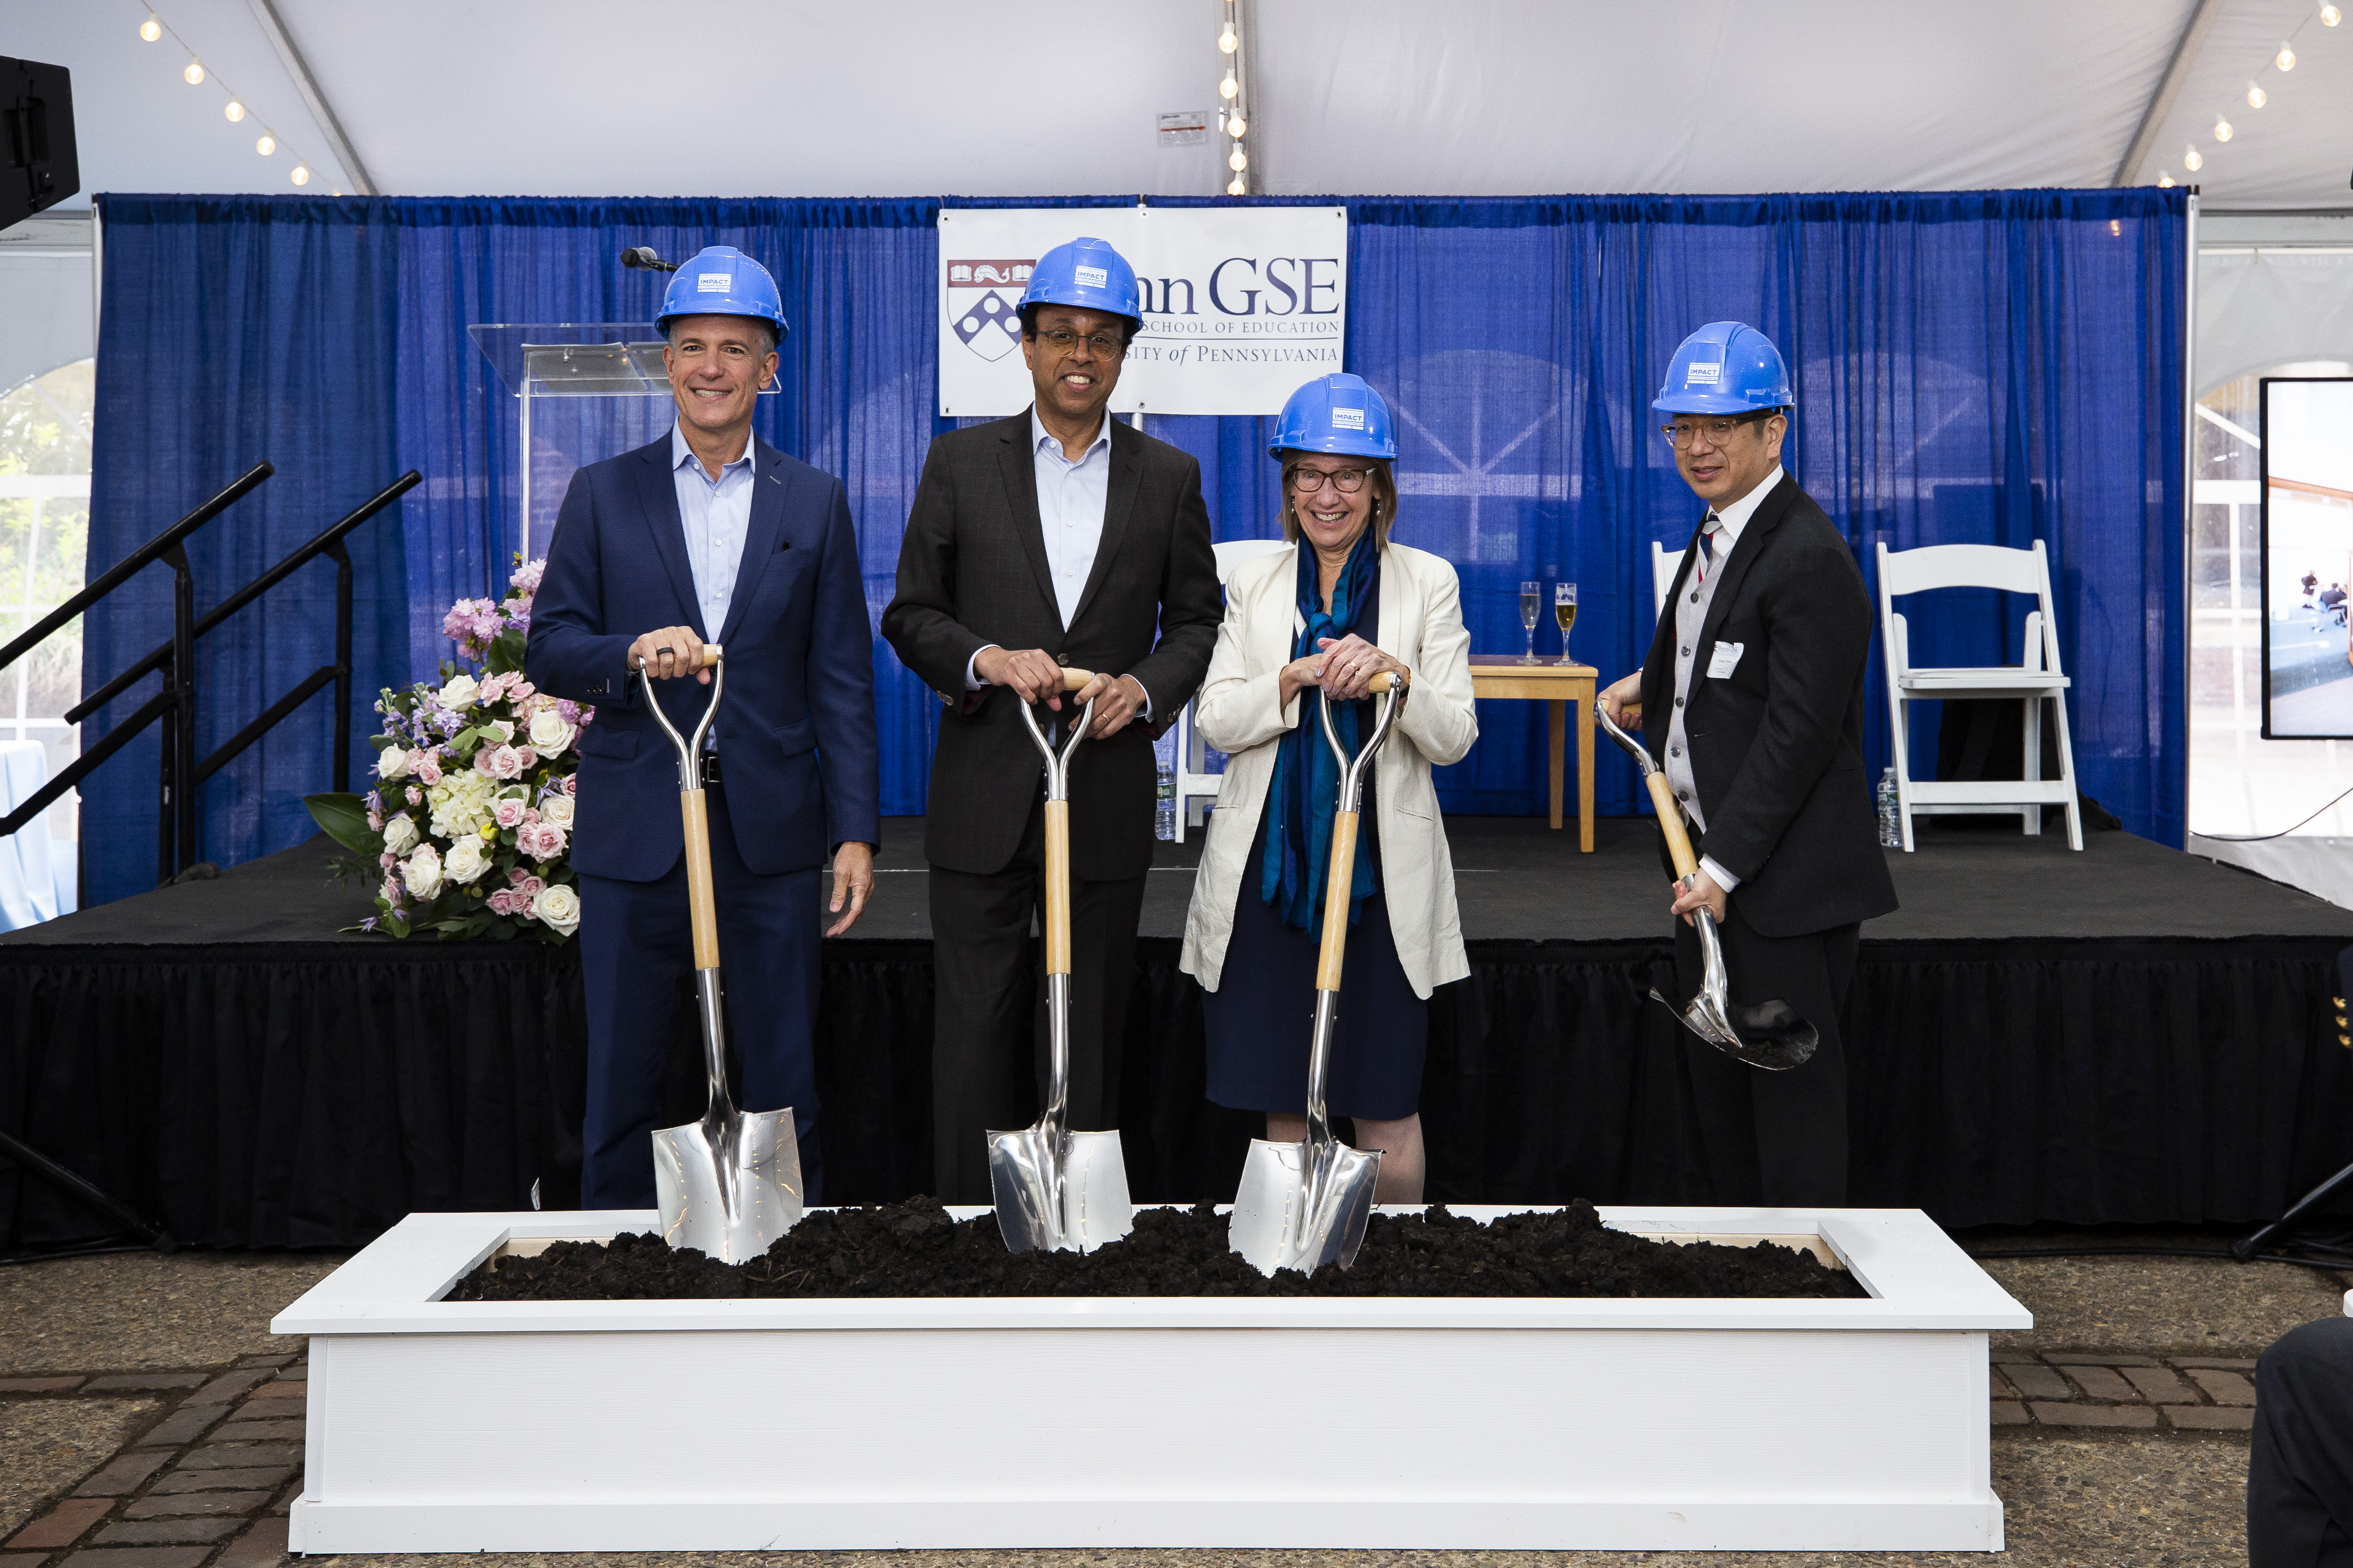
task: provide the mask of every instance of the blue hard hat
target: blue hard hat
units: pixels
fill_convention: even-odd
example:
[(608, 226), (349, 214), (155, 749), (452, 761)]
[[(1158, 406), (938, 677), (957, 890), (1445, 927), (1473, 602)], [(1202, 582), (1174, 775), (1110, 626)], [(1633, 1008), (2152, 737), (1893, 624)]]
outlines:
[(1718, 321), (1706, 324), (1687, 337), (1674, 353), (1653, 409), (1672, 413), (1736, 415), (1793, 406), (1794, 399), (1786, 365), (1778, 349), (1763, 333), (1739, 321)]
[(777, 285), (766, 268), (733, 247), (713, 246), (705, 247), (679, 267), (666, 288), (657, 321), (658, 328), (667, 336), (673, 320), (704, 313), (754, 317), (771, 324), (780, 340), (787, 331)]
[(1269, 453), (1278, 457), (1286, 450), (1357, 456), (1393, 460), (1397, 455), (1392, 419), (1383, 397), (1360, 377), (1351, 374), (1333, 374), (1312, 380), (1294, 391), (1285, 403)]
[(1134, 269), (1109, 242), (1088, 236), (1050, 249), (1036, 264), (1016, 309), (1052, 304), (1121, 315), (1129, 321), (1131, 333), (1141, 326), (1141, 298)]

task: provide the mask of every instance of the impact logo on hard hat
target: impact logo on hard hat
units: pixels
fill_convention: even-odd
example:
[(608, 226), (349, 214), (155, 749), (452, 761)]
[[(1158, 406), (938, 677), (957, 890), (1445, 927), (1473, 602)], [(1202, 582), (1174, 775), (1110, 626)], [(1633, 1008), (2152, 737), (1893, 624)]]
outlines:
[(728, 293), (733, 289), (733, 275), (729, 273), (713, 273), (706, 272), (696, 278), (696, 288), (698, 294)]
[(1694, 361), (1687, 366), (1685, 385), (1714, 384), (1720, 384), (1722, 366), (1721, 363)]
[(1074, 282), (1077, 286), (1102, 289), (1109, 288), (1108, 272), (1106, 268), (1083, 266), (1076, 266), (1073, 270)]
[(1033, 258), (951, 260), (947, 268), (947, 285), (954, 332), (965, 348), (986, 361), (997, 362), (1019, 344), (1021, 332), (1017, 304), (1036, 266)]
[(1364, 408), (1335, 405), (1331, 411), (1331, 422), (1333, 428), (1361, 431), (1365, 428), (1365, 412)]

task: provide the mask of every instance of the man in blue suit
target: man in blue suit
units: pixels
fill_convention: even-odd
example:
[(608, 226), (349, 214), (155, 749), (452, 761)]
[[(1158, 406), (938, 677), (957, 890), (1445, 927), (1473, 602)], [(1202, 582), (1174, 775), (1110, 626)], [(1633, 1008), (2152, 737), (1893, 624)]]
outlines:
[(582, 733), (572, 863), (582, 885), (581, 947), (588, 1019), (588, 1079), (583, 1142), (582, 1205), (590, 1210), (655, 1206), (650, 1132), (660, 1119), (665, 1058), (691, 949), (675, 750), (644, 706), (652, 693), (681, 733), (691, 733), (708, 698), (703, 644), (723, 647), (728, 678), (702, 755), (723, 982), (744, 1110), (794, 1110), (807, 1199), (822, 1193), (812, 1042), (818, 992), (821, 867), (833, 857), (832, 935), (851, 926), (871, 893), (879, 829), (878, 742), (871, 696), (871, 637), (855, 536), (841, 482), (752, 437), (754, 398), (775, 375), (785, 323), (775, 279), (740, 250), (714, 246), (678, 268), (659, 316), (678, 420), (662, 440), (576, 471), (565, 496), (534, 605), (525, 668), (541, 689), (597, 708)]

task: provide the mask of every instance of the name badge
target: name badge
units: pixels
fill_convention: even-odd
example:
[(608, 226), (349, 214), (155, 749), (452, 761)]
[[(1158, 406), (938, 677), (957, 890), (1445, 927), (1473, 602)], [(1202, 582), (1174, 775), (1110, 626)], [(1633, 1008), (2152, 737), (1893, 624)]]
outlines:
[(1709, 679), (1725, 679), (1732, 676), (1745, 651), (1745, 644), (1719, 640), (1714, 644), (1710, 665), (1706, 673)]

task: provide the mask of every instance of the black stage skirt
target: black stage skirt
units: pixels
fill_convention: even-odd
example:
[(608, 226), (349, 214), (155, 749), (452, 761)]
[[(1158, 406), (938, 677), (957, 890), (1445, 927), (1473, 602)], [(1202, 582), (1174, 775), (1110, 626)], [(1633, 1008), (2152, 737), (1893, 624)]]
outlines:
[[(1260, 894), (1260, 872), (1272, 813), (1264, 809), (1242, 876), (1219, 988), (1203, 994), (1208, 1099), (1222, 1107), (1303, 1114), (1315, 996), (1318, 944), (1313, 934), (1289, 927)], [(1348, 933), (1327, 1091), (1331, 1115), (1388, 1121), (1411, 1116), (1419, 1108), (1429, 1029), (1429, 1005), (1416, 994), (1400, 964), (1388, 918), (1372, 782), (1367, 770), (1360, 828), (1377, 870), (1377, 885)], [(1360, 732), (1370, 733), (1369, 713), (1360, 721)]]

